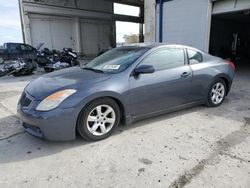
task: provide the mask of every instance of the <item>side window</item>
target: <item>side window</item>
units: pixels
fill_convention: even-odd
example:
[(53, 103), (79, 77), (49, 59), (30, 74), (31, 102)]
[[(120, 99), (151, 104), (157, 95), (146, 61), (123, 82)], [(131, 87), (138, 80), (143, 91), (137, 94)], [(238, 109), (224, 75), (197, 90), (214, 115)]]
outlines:
[(23, 51), (27, 50), (25, 45), (21, 44), (20, 47), (21, 45), (21, 50)]
[(189, 62), (189, 64), (192, 64), (190, 65), (200, 63), (203, 61), (203, 57), (201, 53), (194, 50), (188, 49), (187, 50)]
[(156, 71), (157, 71), (174, 68), (179, 67), (184, 65), (184, 53), (183, 49), (173, 48), (166, 48), (153, 53), (148, 56), (142, 61), (141, 65), (153, 65)]
[(22, 44), (20, 45), (22, 50), (25, 51), (31, 51), (33, 49), (29, 46), (24, 44)]
[(9, 44), (8, 51), (11, 53), (20, 53), (21, 51), (20, 46), (18, 44), (12, 43), (14, 44)]
[(25, 45), (26, 49), (30, 51), (34, 50), (33, 49), (31, 46), (27, 45)]

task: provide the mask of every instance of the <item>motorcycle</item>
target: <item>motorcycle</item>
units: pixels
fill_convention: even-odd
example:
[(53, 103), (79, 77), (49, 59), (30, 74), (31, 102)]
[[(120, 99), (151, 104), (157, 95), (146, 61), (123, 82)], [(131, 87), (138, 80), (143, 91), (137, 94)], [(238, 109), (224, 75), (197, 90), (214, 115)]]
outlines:
[[(51, 51), (47, 48), (44, 48), (44, 49), (40, 51), (40, 50), (38, 51), (37, 56), (37, 63), (39, 67), (43, 67), (47, 65), (48, 64), (53, 63), (54, 59), (54, 55), (56, 56), (58, 56), (57, 52), (56, 55), (53, 53), (56, 51)], [(42, 45), (39, 47), (40, 49), (43, 44), (40, 44)]]
[(11, 75), (11, 74), (16, 77), (18, 76), (27, 75), (31, 75), (36, 68), (32, 62), (32, 61), (20, 59), (12, 61), (10, 63), (6, 63), (0, 70), (0, 77), (7, 76)]
[(53, 60), (45, 66), (44, 67), (45, 72), (53, 72), (55, 70), (59, 70), (65, 68), (74, 66), (78, 66), (80, 64), (77, 59), (77, 53), (75, 52), (70, 48), (63, 48), (63, 52), (59, 53), (56, 51), (53, 52)]

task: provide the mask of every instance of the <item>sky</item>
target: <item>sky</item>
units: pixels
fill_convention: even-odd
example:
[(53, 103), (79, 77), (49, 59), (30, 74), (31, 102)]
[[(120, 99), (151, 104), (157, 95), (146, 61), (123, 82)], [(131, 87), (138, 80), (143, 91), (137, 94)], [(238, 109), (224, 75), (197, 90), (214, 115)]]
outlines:
[[(6, 42), (23, 42), (22, 35), (20, 16), (19, 9), (18, 0), (0, 0), (0, 45)], [(117, 42), (123, 42), (125, 38), (123, 38), (125, 34), (138, 34), (139, 32), (139, 24), (133, 23), (122, 22), (118, 22), (116, 23), (117, 29), (116, 27), (117, 37)], [(139, 8), (134, 7), (115, 3), (114, 8), (114, 12), (117, 13), (138, 16), (139, 12)]]
[(5, 42), (22, 42), (22, 36), (20, 18), (19, 11), (18, 0), (0, 0), (0, 45), (4, 43)]
[[(117, 36), (116, 38), (117, 42), (124, 42), (124, 35), (134, 34), (138, 34), (139, 32), (139, 24), (135, 23), (121, 22), (117, 22), (116, 25), (116, 30)], [(135, 16), (139, 16), (139, 9), (140, 8), (126, 5), (123, 5), (115, 3), (114, 6), (114, 13), (128, 15)]]

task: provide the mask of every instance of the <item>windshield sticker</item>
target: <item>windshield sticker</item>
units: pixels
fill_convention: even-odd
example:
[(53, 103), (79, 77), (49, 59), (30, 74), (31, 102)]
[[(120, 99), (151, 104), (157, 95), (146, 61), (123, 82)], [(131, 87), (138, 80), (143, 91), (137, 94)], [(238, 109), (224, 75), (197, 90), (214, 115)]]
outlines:
[(120, 65), (105, 65), (103, 69), (116, 70), (118, 70), (120, 67)]

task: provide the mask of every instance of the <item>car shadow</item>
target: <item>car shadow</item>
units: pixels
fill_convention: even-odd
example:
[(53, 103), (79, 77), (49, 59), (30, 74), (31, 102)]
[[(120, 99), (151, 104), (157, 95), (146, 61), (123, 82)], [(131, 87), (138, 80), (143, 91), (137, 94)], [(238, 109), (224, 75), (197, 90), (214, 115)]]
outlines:
[[(12, 122), (12, 125), (15, 121), (15, 131), (12, 131), (12, 134), (8, 134), (4, 137), (0, 137), (0, 164), (5, 163), (11, 163), (13, 162), (30, 160), (32, 159), (45, 157), (51, 155), (52, 155), (79, 147), (83, 147), (83, 149), (87, 150), (96, 147), (96, 146), (110, 142), (113, 138), (117, 136), (121, 136), (122, 132), (125, 131), (156, 122), (168, 119), (169, 118), (173, 118), (180, 115), (184, 115), (199, 110), (204, 107), (200, 106), (201, 107), (195, 107), (180, 111), (162, 115), (138, 121), (130, 125), (124, 126), (125, 125), (120, 125), (113, 135), (107, 139), (95, 142), (88, 142), (84, 140), (78, 135), (77, 135), (75, 140), (71, 141), (59, 142), (55, 142), (43, 140), (32, 136), (24, 131), (21, 125), (21, 121), (15, 116), (8, 116), (10, 117), (0, 119), (1, 124), (4, 122)], [(0, 126), (2, 132), (3, 125)], [(7, 129), (7, 126), (4, 127)]]

